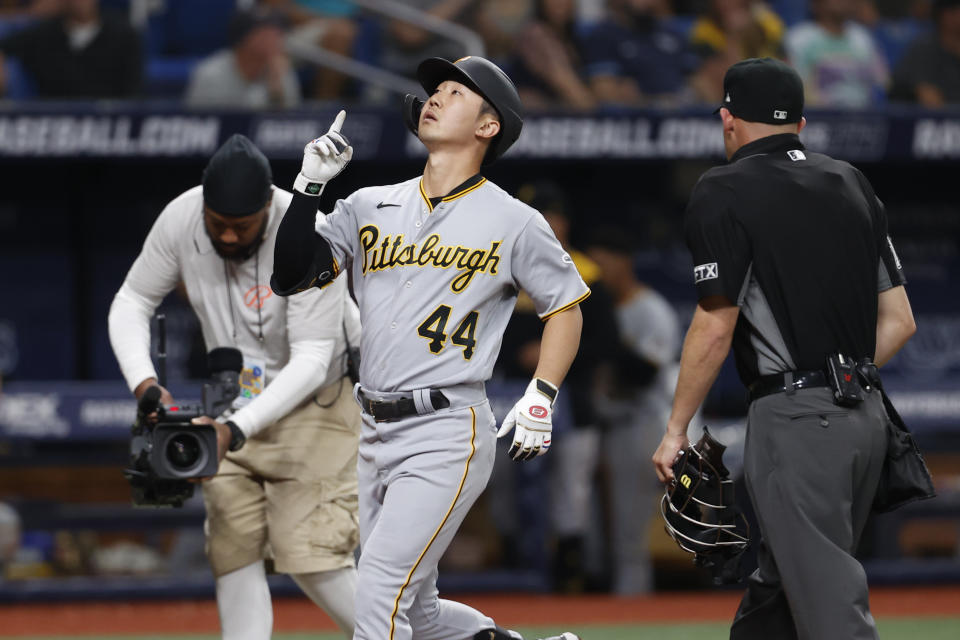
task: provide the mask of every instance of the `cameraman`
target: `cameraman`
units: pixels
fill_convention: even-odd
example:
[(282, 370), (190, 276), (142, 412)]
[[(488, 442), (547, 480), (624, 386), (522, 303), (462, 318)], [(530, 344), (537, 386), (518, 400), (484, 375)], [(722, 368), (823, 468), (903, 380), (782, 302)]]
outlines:
[[(235, 134), (212, 156), (203, 174), (203, 183), (178, 196), (160, 214), (108, 313), (110, 340), (126, 381), (137, 398), (158, 381), (150, 357), (150, 319), (157, 306), (181, 279), (200, 322), (207, 349), (235, 346), (244, 354), (241, 391), (227, 420), (204, 417), (193, 421), (216, 426), (221, 462), (217, 475), (202, 486), (206, 509), (207, 552), (216, 580), (216, 594), (224, 640), (268, 640), (272, 626), (272, 609), (263, 561), (269, 547), (277, 572), (289, 573), (304, 592), (324, 609), (349, 637), (353, 634), (356, 573), (353, 552), (357, 544), (357, 456), (360, 416), (346, 372), (347, 346), (359, 344), (359, 314), (343, 280), (287, 298), (272, 295), (269, 285), (276, 233), (292, 194), (273, 186), (270, 166), (265, 156), (245, 137)], [(168, 391), (161, 388), (163, 404), (174, 402)]]

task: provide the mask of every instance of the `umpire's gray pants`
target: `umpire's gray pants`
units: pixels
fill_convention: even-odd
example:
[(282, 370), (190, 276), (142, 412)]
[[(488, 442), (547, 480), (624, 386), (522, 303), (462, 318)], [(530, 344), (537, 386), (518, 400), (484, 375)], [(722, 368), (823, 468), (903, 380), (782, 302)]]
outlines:
[(855, 409), (834, 405), (830, 389), (816, 388), (770, 395), (757, 400), (750, 405), (745, 453), (746, 484), (759, 521), (763, 542), (758, 551), (759, 569), (752, 574), (731, 630), (731, 640), (780, 639), (824, 640), (864, 640), (878, 638), (869, 606), (866, 576), (860, 563), (853, 556), (872, 505), (886, 451), (886, 415), (878, 393), (870, 393)]

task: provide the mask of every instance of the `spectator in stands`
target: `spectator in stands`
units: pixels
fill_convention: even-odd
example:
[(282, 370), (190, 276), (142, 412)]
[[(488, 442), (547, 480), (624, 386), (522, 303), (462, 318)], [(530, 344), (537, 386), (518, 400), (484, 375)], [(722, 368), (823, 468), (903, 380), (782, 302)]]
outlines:
[[(443, 38), (412, 23), (399, 20), (391, 20), (387, 26), (382, 60), (384, 67), (396, 73), (412, 77), (419, 63), (427, 57), (440, 57), (450, 60), (455, 60), (467, 54), (461, 42), (447, 38)], [(407, 0), (404, 4), (440, 19), (460, 23), (472, 23), (480, 4), (480, 0)]]
[(745, 58), (761, 57), (783, 58), (783, 47), (784, 25), (778, 16), (763, 3), (752, 0), (711, 0), (707, 13), (696, 20), (691, 31), (690, 38), (693, 45), (702, 51), (702, 55), (716, 55), (725, 56), (734, 63)]
[(894, 76), (892, 98), (905, 101), (916, 102), (924, 106), (935, 108), (950, 104), (960, 104), (960, 0), (935, 0), (933, 16), (935, 28), (932, 33), (922, 36), (912, 44), (896, 69)]
[(40, 21), (12, 34), (0, 41), (0, 95), (6, 92), (6, 78), (3, 72), (4, 56), (15, 58), (20, 62), (38, 98), (49, 99), (106, 98), (133, 98), (140, 92), (143, 68), (141, 41), (136, 31), (124, 20), (101, 12), (98, 0), (61, 0), (60, 9), (54, 16)]
[(610, 509), (613, 591), (621, 596), (648, 592), (653, 588), (648, 531), (663, 489), (653, 470), (643, 468), (635, 462), (659, 442), (670, 410), (676, 377), (680, 344), (680, 328), (676, 312), (663, 296), (637, 279), (633, 267), (633, 258), (638, 242), (622, 229), (608, 227), (596, 230), (589, 242), (588, 254), (600, 268), (601, 280), (613, 297), (620, 344), (609, 379), (599, 386), (600, 396), (596, 404), (604, 427), (603, 459), (607, 470)]
[[(471, 21), (464, 25), (474, 30), (483, 38), (487, 58), (506, 60), (512, 56), (521, 33), (534, 15), (537, 0), (483, 0), (469, 17)], [(511, 78), (514, 79), (511, 71)]]
[[(348, 0), (261, 0), (262, 4), (273, 8), (283, 14), (293, 27), (289, 37), (294, 42), (315, 46), (342, 56), (352, 57), (355, 42), (358, 32), (358, 26), (355, 18), (357, 11), (356, 6)], [(314, 74), (310, 94), (313, 98), (321, 100), (336, 98), (344, 93), (348, 77), (327, 67), (318, 66)]]
[(298, 106), (301, 99), (299, 82), (284, 49), (283, 39), (286, 22), (280, 14), (265, 9), (256, 9), (251, 11), (239, 12), (232, 19), (229, 30), (230, 49), (218, 51), (199, 63), (192, 73), (187, 90), (186, 101), (190, 106), (215, 107), (277, 108)]
[(512, 76), (517, 86), (525, 107), (535, 109), (550, 106), (567, 107), (579, 110), (593, 110), (597, 103), (584, 78), (582, 60), (575, 36), (575, 0), (536, 0), (534, 19), (529, 22), (521, 32), (516, 42), (516, 62)]
[(861, 0), (865, 3), (873, 4), (876, 12), (879, 18), (898, 20), (908, 19), (913, 20), (922, 20), (929, 19), (931, 11), (931, 5), (936, 4), (936, 0)]
[[(580, 304), (584, 319), (580, 350), (567, 376), (567, 386), (574, 431), (564, 436), (568, 445), (552, 453), (551, 482), (551, 518), (557, 541), (554, 563), (555, 587), (562, 592), (582, 592), (588, 587), (585, 563), (585, 540), (594, 515), (594, 478), (599, 454), (600, 433), (595, 402), (594, 383), (599, 369), (612, 360), (617, 348), (617, 337), (612, 298), (599, 280), (600, 270), (584, 253), (571, 248), (571, 207), (563, 190), (554, 183), (545, 181), (519, 187), (517, 197), (542, 213), (562, 246), (566, 249), (583, 279), (591, 288), (591, 297)], [(508, 377), (528, 379), (535, 369), (539, 355), (542, 324), (529, 297), (521, 293), (512, 318), (504, 335), (498, 367)]]
[(858, 8), (857, 0), (813, 0), (811, 4), (815, 20), (797, 25), (788, 32), (786, 43), (788, 58), (802, 78), (806, 92), (805, 101), (809, 106), (864, 108), (884, 96), (888, 78), (888, 71), (886, 61), (868, 30), (854, 21)]
[[(487, 58), (505, 57), (511, 53), (519, 31), (529, 18), (534, 0), (404, 0), (403, 4), (436, 18), (463, 26), (477, 33), (484, 41)], [(447, 35), (441, 35), (421, 27), (418, 23), (404, 20), (391, 20), (386, 25), (381, 64), (389, 70), (402, 75), (413, 76), (420, 61), (428, 57), (440, 57), (452, 60), (462, 57), (468, 53), (463, 42)]]
[(670, 106), (691, 101), (695, 97), (687, 79), (700, 68), (699, 58), (689, 46), (686, 38), (667, 24), (663, 19), (668, 7), (666, 0), (608, 0), (609, 18), (592, 28), (584, 42), (584, 58), (585, 70), (596, 99), (602, 103), (633, 106), (648, 104)]
[(785, 28), (779, 17), (763, 3), (752, 0), (710, 0), (706, 14), (698, 18), (692, 28), (690, 35), (691, 44), (703, 61), (703, 72), (695, 77), (695, 88), (700, 99), (705, 102), (714, 103), (717, 95), (722, 95), (723, 78), (727, 68), (744, 58), (771, 57), (784, 59), (783, 39)]
[(0, 18), (8, 19), (9, 18), (30, 17), (34, 18), (43, 17), (49, 17), (57, 14), (60, 8), (61, 0), (0, 0)]

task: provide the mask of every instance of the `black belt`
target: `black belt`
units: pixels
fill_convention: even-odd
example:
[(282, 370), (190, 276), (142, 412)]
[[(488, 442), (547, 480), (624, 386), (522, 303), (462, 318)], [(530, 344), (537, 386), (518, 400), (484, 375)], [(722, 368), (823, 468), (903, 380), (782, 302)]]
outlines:
[[(406, 417), (417, 415), (418, 413), (412, 394), (395, 400), (383, 401), (371, 400), (361, 389), (358, 394), (363, 411), (372, 416), (376, 422), (386, 422), (399, 420)], [(430, 400), (434, 409), (442, 409), (450, 406), (450, 402), (440, 390), (430, 390)]]
[[(827, 376), (823, 371), (793, 371), (791, 372), (774, 374), (763, 376), (754, 381), (748, 388), (751, 402), (768, 395), (809, 388), (830, 386)], [(789, 380), (792, 375), (792, 382)]]

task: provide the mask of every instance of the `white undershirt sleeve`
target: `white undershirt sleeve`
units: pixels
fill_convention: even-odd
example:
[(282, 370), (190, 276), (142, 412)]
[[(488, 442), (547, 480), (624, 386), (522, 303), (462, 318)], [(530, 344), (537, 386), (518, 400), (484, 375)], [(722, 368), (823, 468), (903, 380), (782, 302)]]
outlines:
[(137, 293), (125, 282), (114, 298), (109, 311), (108, 320), (110, 342), (124, 378), (131, 392), (143, 381), (157, 376), (150, 354), (150, 319), (157, 305)]
[(166, 296), (176, 285), (180, 277), (180, 268), (176, 248), (175, 211), (173, 202), (161, 213), (147, 237), (143, 249), (129, 271), (123, 284), (112, 302), (108, 317), (108, 326), (111, 345), (125, 380), (131, 392), (145, 379), (157, 376), (150, 356), (150, 320), (155, 310)]
[(335, 339), (320, 339), (297, 342), (291, 345), (291, 355), (289, 361), (259, 395), (229, 418), (250, 438), (264, 428), (280, 420), (312, 393), (323, 383), (334, 352)]
[(290, 359), (259, 395), (229, 418), (249, 437), (284, 417), (324, 383), (332, 383), (343, 371), (329, 372), (331, 365), (341, 366), (334, 352), (343, 333), (344, 318), (343, 314), (344, 298), (347, 294), (346, 278), (339, 278), (322, 289), (310, 289), (287, 298), (287, 334), (290, 345)]

